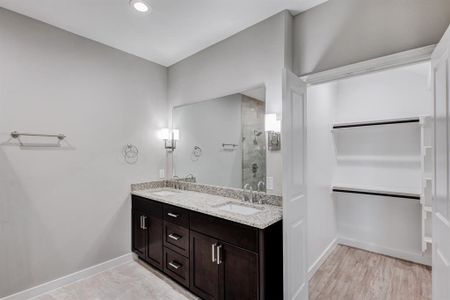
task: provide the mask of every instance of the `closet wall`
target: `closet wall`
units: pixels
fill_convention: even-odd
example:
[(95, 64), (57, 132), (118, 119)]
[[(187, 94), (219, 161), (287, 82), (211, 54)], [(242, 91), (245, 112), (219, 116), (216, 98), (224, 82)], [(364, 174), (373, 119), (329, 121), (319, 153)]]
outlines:
[(411, 193), (418, 195), (422, 193), (423, 172), (422, 168), (421, 123), (411, 123), (339, 129), (332, 129), (333, 124), (425, 116), (432, 114), (431, 90), (429, 86), (429, 64), (420, 64), (391, 70), (375, 73), (311, 87), (308, 92), (308, 163), (309, 263), (312, 271), (326, 254), (327, 247), (331, 247), (335, 241), (346, 244), (402, 258), (425, 263), (430, 263), (429, 250), (424, 254), (422, 250), (422, 207), (419, 200), (380, 196), (332, 192), (332, 186), (339, 186)]

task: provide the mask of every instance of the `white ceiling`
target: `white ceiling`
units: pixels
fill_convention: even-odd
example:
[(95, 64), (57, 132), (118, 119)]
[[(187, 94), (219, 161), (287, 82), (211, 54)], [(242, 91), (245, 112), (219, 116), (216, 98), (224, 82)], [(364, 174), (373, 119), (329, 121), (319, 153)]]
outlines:
[(328, 0), (149, 0), (153, 9), (152, 13), (147, 15), (136, 13), (128, 4), (129, 0), (0, 0), (0, 6), (64, 29), (165, 66), (169, 66), (219, 41), (224, 39), (285, 9), (291, 10), (294, 15)]

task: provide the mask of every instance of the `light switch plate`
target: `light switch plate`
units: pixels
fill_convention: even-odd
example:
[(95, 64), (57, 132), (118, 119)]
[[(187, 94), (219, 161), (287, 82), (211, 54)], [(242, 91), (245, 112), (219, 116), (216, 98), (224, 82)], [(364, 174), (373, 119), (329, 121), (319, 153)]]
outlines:
[(165, 169), (160, 169), (159, 171), (159, 175), (160, 179), (166, 178), (165, 177)]
[(273, 190), (273, 177), (266, 177), (266, 182), (268, 191), (269, 190)]

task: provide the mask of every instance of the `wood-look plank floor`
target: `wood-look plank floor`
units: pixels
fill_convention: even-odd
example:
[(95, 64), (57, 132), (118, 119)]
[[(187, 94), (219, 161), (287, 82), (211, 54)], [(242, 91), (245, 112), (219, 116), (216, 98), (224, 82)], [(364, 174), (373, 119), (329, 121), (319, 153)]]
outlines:
[(316, 273), (310, 281), (309, 286), (310, 300), (422, 300), (431, 299), (431, 268), (426, 266), (421, 265), (345, 246), (338, 245)]

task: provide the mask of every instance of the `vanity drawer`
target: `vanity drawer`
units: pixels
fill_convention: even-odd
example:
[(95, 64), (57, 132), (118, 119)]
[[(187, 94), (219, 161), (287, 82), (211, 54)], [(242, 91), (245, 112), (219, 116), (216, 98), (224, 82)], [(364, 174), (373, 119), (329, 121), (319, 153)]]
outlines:
[(164, 224), (164, 245), (169, 248), (187, 257), (189, 256), (189, 230), (183, 227), (173, 224), (169, 222), (165, 221)]
[(163, 208), (163, 204), (149, 199), (134, 195), (132, 195), (132, 208), (136, 210), (143, 211), (145, 211), (148, 215), (153, 216), (158, 218), (162, 218)]
[(164, 248), (164, 269), (165, 273), (172, 277), (175, 280), (184, 286), (189, 287), (189, 259), (165, 247)]
[(258, 252), (259, 246), (258, 248), (259, 238), (258, 240), (259, 233), (258, 229), (245, 225), (219, 218), (195, 212), (191, 212), (190, 217), (190, 229), (202, 233), (231, 244), (254, 252)]
[(172, 223), (183, 227), (188, 228), (189, 224), (189, 211), (182, 208), (181, 208), (166, 204), (163, 209), (164, 219), (165, 220)]

